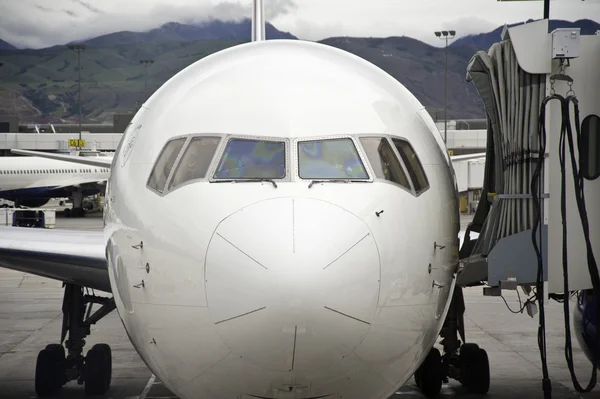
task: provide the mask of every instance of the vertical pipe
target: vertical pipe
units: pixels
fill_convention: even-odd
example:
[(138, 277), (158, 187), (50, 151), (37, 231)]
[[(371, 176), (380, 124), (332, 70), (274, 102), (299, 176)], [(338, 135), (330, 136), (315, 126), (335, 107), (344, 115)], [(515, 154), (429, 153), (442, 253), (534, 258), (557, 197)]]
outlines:
[(253, 0), (252, 20), (252, 24), (251, 41), (262, 41), (266, 40), (266, 29), (265, 25), (264, 12), (264, 7), (263, 0)]
[(544, 0), (544, 19), (549, 19), (550, 4), (550, 0)]
[(448, 69), (448, 36), (446, 36), (445, 57), (445, 87), (444, 108), (445, 122), (444, 137), (444, 141), (447, 147), (447, 116), (448, 118), (447, 111), (447, 91)]
[(77, 145), (78, 150), (81, 150), (81, 144), (82, 136), (81, 138), (82, 122), (82, 115), (81, 94), (81, 77), (80, 56), (80, 50), (77, 51), (78, 59), (78, 82), (79, 112), (79, 138), (78, 147)]

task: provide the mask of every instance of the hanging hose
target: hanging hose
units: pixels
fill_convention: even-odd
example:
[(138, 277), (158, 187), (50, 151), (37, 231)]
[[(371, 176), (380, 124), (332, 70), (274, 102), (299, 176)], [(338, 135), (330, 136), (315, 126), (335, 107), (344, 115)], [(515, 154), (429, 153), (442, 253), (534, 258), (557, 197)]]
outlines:
[[(566, 141), (569, 146), (570, 157), (573, 176), (575, 197), (584, 235), (587, 253), (587, 262), (596, 302), (596, 327), (600, 326), (600, 277), (594, 255), (589, 233), (589, 224), (585, 202), (583, 173), (577, 164), (575, 153), (570, 110), (570, 104), (573, 103), (578, 149), (580, 148), (581, 138), (578, 101), (574, 94), (565, 98), (557, 94), (552, 94), (544, 99), (541, 106), (539, 122), (539, 135), (540, 145), (538, 162), (531, 186), (535, 212), (532, 239), (538, 262), (538, 273), (536, 283), (540, 308), (540, 321), (538, 333), (538, 342), (542, 359), (543, 381), (544, 392), (546, 399), (551, 397), (551, 388), (546, 365), (545, 326), (543, 283), (543, 259), (536, 241), (536, 231), (542, 217), (541, 202), (542, 197), (539, 189), (541, 185), (541, 171), (545, 155), (546, 139), (546, 105), (553, 100), (560, 101), (561, 119), (561, 124), (559, 144), (559, 158), (561, 170), (561, 214), (563, 231), (562, 254), (562, 262), (564, 281), (564, 297), (563, 307), (565, 322), (565, 357), (575, 389), (580, 393), (590, 392), (596, 385), (599, 360), (597, 354), (600, 347), (600, 335), (597, 331), (593, 354), (593, 370), (588, 386), (584, 389), (579, 383), (574, 370), (570, 324), (570, 319), (568, 277), (568, 243), (566, 209)], [(542, 239), (540, 231), (539, 239), (541, 248)]]
[(596, 330), (596, 338), (593, 353), (593, 368), (590, 380), (585, 389), (580, 385), (574, 371), (571, 336), (568, 293), (568, 270), (566, 200), (566, 158), (566, 148), (565, 139), (569, 146), (570, 158), (572, 170), (576, 203), (583, 229), (587, 255), (587, 263), (596, 302), (596, 327), (600, 326), (600, 277), (589, 234), (589, 224), (585, 202), (583, 173), (577, 164), (575, 153), (570, 111), (570, 104), (574, 104), (574, 112), (576, 132), (577, 148), (581, 148), (581, 137), (578, 101), (574, 95), (570, 95), (566, 98), (561, 98), (562, 123), (559, 147), (559, 155), (561, 170), (561, 213), (563, 230), (562, 257), (564, 281), (564, 290), (565, 300), (563, 304), (565, 321), (565, 356), (569, 370), (575, 389), (582, 393), (589, 392), (596, 386), (598, 361), (598, 350), (600, 343), (600, 333)]
[[(546, 128), (545, 124), (546, 108), (547, 104), (552, 100), (559, 100), (563, 97), (556, 95), (552, 95), (547, 97), (542, 101), (540, 114), (538, 122), (539, 132), (539, 147), (537, 163), (531, 182), (531, 188), (534, 210), (534, 216), (532, 230), (532, 243), (536, 253), (537, 263), (536, 292), (538, 299), (539, 307), (538, 345), (540, 352), (543, 378), (542, 385), (545, 399), (551, 399), (551, 381), (549, 377), (547, 362), (546, 346), (545, 313), (544, 302), (545, 298), (544, 291), (543, 266), (542, 245), (542, 230), (539, 225), (542, 219), (542, 193), (541, 189), (543, 177), (541, 173), (544, 163), (546, 148)], [(536, 237), (537, 232), (539, 227), (539, 247)]]

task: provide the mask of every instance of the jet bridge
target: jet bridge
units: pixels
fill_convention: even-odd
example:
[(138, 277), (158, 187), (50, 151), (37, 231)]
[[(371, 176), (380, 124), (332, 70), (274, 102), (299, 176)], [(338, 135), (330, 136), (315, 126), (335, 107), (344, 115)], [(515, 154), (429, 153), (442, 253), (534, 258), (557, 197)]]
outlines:
[[(546, 294), (563, 293), (563, 217), (561, 209), (563, 169), (564, 179), (567, 235), (566, 243), (569, 291), (592, 289), (591, 273), (588, 269), (588, 249), (600, 255), (600, 35), (580, 35), (579, 29), (559, 29), (548, 33), (548, 19), (504, 29), (501, 41), (493, 45), (488, 52), (480, 51), (470, 60), (466, 78), (475, 85), (483, 100), (488, 122), (483, 194), (460, 250), (462, 269), (458, 283), (464, 286), (487, 284), (486, 294), (499, 296), (502, 288), (514, 289), (517, 285), (532, 286), (538, 282), (538, 265), (543, 266), (543, 281), (547, 282)], [(563, 124), (571, 128), (573, 139), (573, 160), (579, 170), (582, 196), (586, 203), (589, 226), (589, 248), (587, 248), (578, 207), (571, 164), (571, 154)], [(567, 112), (557, 96), (576, 96), (579, 112), (577, 120), (572, 101)], [(560, 161), (561, 139), (565, 139), (564, 167)], [(534, 240), (539, 250), (539, 257), (534, 247)], [(532, 235), (539, 219), (539, 228)]]

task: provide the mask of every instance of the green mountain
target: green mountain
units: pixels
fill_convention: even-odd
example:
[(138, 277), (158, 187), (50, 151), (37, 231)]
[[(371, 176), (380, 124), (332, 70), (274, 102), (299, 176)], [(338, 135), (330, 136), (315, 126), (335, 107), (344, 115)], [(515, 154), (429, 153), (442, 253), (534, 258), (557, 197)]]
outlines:
[[(134, 111), (143, 99), (145, 81), (144, 66), (139, 63), (139, 59), (154, 59), (155, 63), (148, 67), (148, 89), (149, 95), (172, 76), (188, 65), (207, 55), (239, 42), (212, 40), (191, 42), (140, 43), (107, 47), (88, 48), (81, 55), (82, 99), (82, 111), (85, 121), (90, 122), (112, 121), (112, 114)], [(5, 63), (0, 72), (0, 114), (12, 115), (14, 109), (23, 122), (77, 121), (78, 111), (77, 55), (63, 45), (45, 49), (5, 51), (0, 54), (0, 61)]]
[[(145, 80), (144, 66), (139, 64), (139, 59), (154, 59), (155, 63), (148, 66), (147, 86), (150, 94), (181, 69), (212, 53), (242, 42), (230, 40), (199, 40), (201, 41), (142, 42), (104, 47), (90, 47), (81, 53), (82, 81), (82, 111), (85, 121), (98, 123), (111, 121), (114, 113), (133, 112), (143, 100)], [(38, 50), (13, 50), (0, 52), (0, 62), (6, 63), (0, 70), (0, 115), (17, 114), (23, 122), (43, 122), (76, 121), (78, 113), (77, 55), (62, 45)], [(422, 103), (429, 108), (443, 110), (444, 90), (444, 51), (407, 37), (393, 37), (384, 39), (346, 38), (327, 38), (323, 43), (349, 51), (374, 63), (395, 77), (417, 96)], [(454, 46), (449, 49), (448, 105), (449, 116), (457, 118), (478, 118), (483, 116), (483, 109), (478, 96), (471, 84), (466, 83), (464, 79), (467, 63), (476, 50), (472, 47)]]
[[(250, 20), (225, 22), (214, 20), (198, 25), (168, 23), (147, 32), (117, 32), (85, 40), (88, 49), (81, 54), (82, 76), (82, 111), (85, 122), (95, 123), (110, 122), (114, 113), (134, 112), (144, 99), (145, 73), (139, 59), (154, 59), (155, 63), (148, 66), (147, 85), (149, 95), (171, 77), (185, 67), (209, 54), (246, 41), (250, 30)], [(5, 64), (0, 69), (0, 115), (16, 115), (24, 122), (76, 122), (78, 113), (77, 55), (63, 46), (34, 50), (17, 49), (0, 39), (0, 62)], [(407, 37), (369, 38), (336, 37), (323, 40), (322, 43), (349, 51), (375, 64), (393, 76), (407, 87), (433, 114), (443, 118), (444, 99), (445, 53), (443, 48), (437, 48)], [(476, 51), (489, 49), (490, 45), (500, 39), (501, 27), (491, 32), (468, 36), (457, 40), (448, 48), (448, 114), (450, 118), (481, 118), (485, 117), (482, 103), (472, 84), (465, 82), (467, 64)], [(584, 34), (591, 34), (600, 28), (600, 24), (589, 20), (569, 21), (551, 20), (551, 28), (579, 26)], [(278, 30), (267, 23), (267, 39), (296, 39), (292, 34)]]

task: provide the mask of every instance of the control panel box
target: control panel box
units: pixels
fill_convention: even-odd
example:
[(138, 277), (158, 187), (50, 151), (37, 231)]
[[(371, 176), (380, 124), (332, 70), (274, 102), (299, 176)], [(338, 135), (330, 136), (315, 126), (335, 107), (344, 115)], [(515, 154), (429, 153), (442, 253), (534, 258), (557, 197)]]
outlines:
[(567, 59), (578, 58), (580, 54), (580, 47), (579, 43), (580, 37), (580, 28), (558, 28), (551, 32), (552, 38), (552, 59)]

